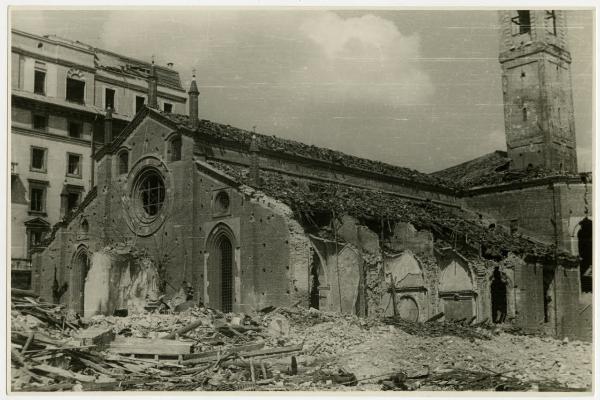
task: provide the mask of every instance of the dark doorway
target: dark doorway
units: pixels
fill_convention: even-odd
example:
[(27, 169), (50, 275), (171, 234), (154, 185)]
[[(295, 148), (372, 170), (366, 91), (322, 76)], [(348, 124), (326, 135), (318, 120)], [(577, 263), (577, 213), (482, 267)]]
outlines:
[(592, 292), (592, 249), (593, 245), (592, 234), (593, 232), (592, 221), (586, 217), (579, 223), (580, 229), (577, 234), (578, 244), (578, 248), (580, 259), (580, 270), (581, 288), (583, 292)]
[(81, 250), (75, 257), (72, 273), (73, 273), (72, 284), (72, 294), (73, 310), (83, 316), (85, 307), (85, 283), (88, 271), (89, 271), (89, 259), (86, 251)]
[(311, 279), (310, 294), (310, 307), (315, 309), (319, 309), (320, 298), (319, 295), (319, 284), (320, 286), (319, 278), (319, 274), (320, 260), (315, 250), (311, 247), (311, 252), (312, 258), (310, 274)]
[(491, 287), (491, 297), (492, 317), (492, 321), (499, 324), (504, 322), (506, 317), (507, 311), (507, 292), (506, 283), (502, 280), (502, 275), (497, 266), (494, 271), (492, 276)]
[(232, 312), (233, 296), (233, 265), (232, 245), (230, 240), (225, 236), (220, 236), (217, 246), (219, 250), (219, 254), (221, 271), (221, 308), (223, 312)]
[(544, 323), (552, 322), (554, 317), (554, 313), (552, 307), (554, 307), (554, 275), (555, 271), (554, 267), (550, 266), (544, 266), (543, 271), (543, 289), (544, 297), (543, 301), (544, 311)]

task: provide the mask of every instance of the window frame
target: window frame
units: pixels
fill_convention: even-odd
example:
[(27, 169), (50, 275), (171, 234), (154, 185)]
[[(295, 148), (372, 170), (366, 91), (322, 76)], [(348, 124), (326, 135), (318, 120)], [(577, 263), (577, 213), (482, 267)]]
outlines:
[[(147, 97), (144, 95), (140, 95), (136, 94), (134, 95), (133, 104), (133, 115), (136, 115), (147, 103)], [(142, 108), (141, 106), (139, 111), (137, 108), (137, 100), (138, 98), (142, 98), (143, 99), (143, 103)]]
[[(48, 114), (37, 112), (32, 112), (31, 121), (31, 126), (33, 130), (44, 132), (47, 132), (49, 127), (49, 118)], [(37, 118), (43, 118), (45, 123), (43, 128), (36, 127), (35, 119)]]
[[(181, 135), (177, 134), (172, 137), (168, 140), (168, 147), (167, 145), (168, 156), (167, 158), (169, 162), (181, 161), (182, 157), (183, 143)], [(173, 144), (178, 143), (177, 147)]]
[[(33, 91), (35, 95), (36, 94), (46, 96), (47, 89), (46, 91), (47, 74), (47, 71), (41, 68), (35, 66), (34, 71), (34, 87)], [(43, 79), (41, 91), (37, 90), (37, 81), (38, 83), (37, 75), (38, 73), (43, 74)]]
[[(173, 113), (173, 103), (168, 102), (164, 101), (166, 102), (163, 102), (163, 112), (168, 113)], [(170, 109), (168, 112), (166, 109), (167, 104), (170, 108)]]
[[(31, 180), (29, 182), (29, 198), (28, 213), (38, 215), (46, 215), (47, 209), (47, 190), (48, 182), (35, 181)], [(35, 189), (41, 191), (41, 206), (39, 210), (32, 208), (33, 204), (33, 190)]]
[(112, 91), (113, 95), (112, 101), (112, 105), (111, 110), (116, 113), (117, 103), (116, 98), (117, 90), (114, 88), (105, 86), (104, 89), (104, 110), (108, 109), (107, 98), (108, 98), (107, 93), (108, 91)]
[[(80, 178), (82, 177), (82, 170), (83, 164), (82, 162), (83, 158), (82, 154), (67, 152), (66, 161), (66, 175), (67, 177)], [(71, 156), (75, 156), (79, 158), (78, 165), (78, 174), (74, 174), (69, 172), (70, 165), (70, 158)]]
[[(545, 10), (544, 20), (545, 24), (545, 29), (548, 34), (555, 36), (557, 36), (557, 18), (555, 10)], [(552, 21), (551, 31), (546, 23), (549, 20), (553, 20)]]
[[(117, 175), (124, 175), (129, 173), (129, 150), (127, 149), (121, 149), (117, 154), (117, 166), (116, 171), (117, 169)], [(125, 171), (123, 173), (122, 166), (122, 159), (123, 155), (126, 155), (127, 159), (127, 163)]]
[[(82, 121), (74, 120), (67, 120), (67, 133), (70, 138), (73, 138), (80, 139), (83, 137), (84, 125)], [(75, 136), (71, 135), (71, 125), (72, 125), (75, 124), (79, 126), (78, 135), (79, 136)]]
[[(85, 80), (79, 79), (72, 77), (67, 77), (66, 79), (65, 96), (65, 100), (72, 103), (81, 104), (85, 104), (85, 100), (86, 82)], [(69, 80), (80, 83), (83, 85), (82, 90), (82, 97), (81, 101), (75, 100), (69, 98)]]
[[(30, 171), (35, 172), (43, 173), (47, 173), (47, 164), (48, 148), (37, 146), (30, 146)], [(40, 150), (44, 152), (43, 157), (42, 164), (43, 162), (42, 168), (36, 168), (33, 166), (33, 162), (34, 158), (33, 156), (34, 150)]]

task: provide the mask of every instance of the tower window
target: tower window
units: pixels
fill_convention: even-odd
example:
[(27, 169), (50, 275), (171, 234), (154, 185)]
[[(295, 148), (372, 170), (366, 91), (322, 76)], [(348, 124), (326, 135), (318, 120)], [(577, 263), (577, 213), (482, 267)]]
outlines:
[(546, 11), (545, 20), (546, 32), (552, 35), (557, 35), (556, 22), (556, 15), (554, 10), (548, 10)]
[(518, 10), (516, 16), (511, 19), (513, 26), (513, 35), (530, 33), (531, 29), (531, 24), (530, 11), (526, 10)]

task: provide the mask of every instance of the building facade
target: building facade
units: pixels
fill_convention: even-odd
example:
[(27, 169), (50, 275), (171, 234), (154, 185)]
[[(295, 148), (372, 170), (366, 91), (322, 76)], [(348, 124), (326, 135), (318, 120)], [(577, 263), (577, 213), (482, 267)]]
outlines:
[[(571, 229), (590, 230), (591, 177), (556, 170), (541, 177), (533, 174), (535, 167), (518, 169), (504, 151), (432, 175), (271, 136), (262, 135), (199, 118), (198, 91), (194, 80), (188, 92), (189, 114), (165, 113), (156, 102), (156, 80), (149, 79), (149, 102), (116, 138), (111, 113), (104, 116), (104, 145), (93, 153), (96, 174), (95, 185), (75, 212), (53, 227), (50, 236), (33, 256), (33, 289), (46, 299), (65, 304), (85, 317), (124, 308), (136, 313), (160, 293), (170, 296), (181, 287), (193, 287), (194, 302), (226, 312), (247, 312), (274, 305), (300, 304), (320, 309), (360, 315), (398, 315), (411, 321), (424, 321), (442, 311), (447, 320), (508, 322), (532, 331), (542, 331), (559, 336), (586, 337), (590, 323), (581, 324), (581, 256), (575, 252)], [(470, 176), (469, 185), (455, 177)]]
[[(115, 133), (119, 133), (146, 102), (150, 64), (80, 43), (52, 36), (38, 36), (13, 29), (11, 37), (11, 268), (14, 286), (27, 287), (30, 279), (30, 253), (56, 223), (78, 206), (85, 195), (94, 185), (94, 164), (92, 158), (94, 147), (102, 145), (104, 109), (111, 108)], [(161, 109), (170, 112), (185, 112), (186, 98), (178, 73), (171, 68), (155, 66), (158, 83), (158, 101)]]

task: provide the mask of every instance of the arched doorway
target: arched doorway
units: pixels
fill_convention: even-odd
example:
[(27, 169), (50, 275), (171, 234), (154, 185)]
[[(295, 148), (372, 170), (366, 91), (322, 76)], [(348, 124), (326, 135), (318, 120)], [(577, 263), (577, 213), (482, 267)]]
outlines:
[(208, 274), (205, 284), (208, 290), (208, 305), (224, 312), (232, 312), (236, 294), (234, 283), (235, 271), (235, 240), (232, 232), (225, 224), (219, 224), (212, 232), (207, 242), (208, 258)]
[(82, 248), (77, 251), (73, 258), (71, 273), (71, 305), (73, 310), (83, 316), (85, 307), (85, 282), (90, 266), (89, 257), (86, 248)]
[(498, 267), (496, 267), (492, 275), (490, 287), (492, 315), (492, 321), (495, 323), (504, 323), (507, 313), (508, 304), (507, 297), (507, 286)]

